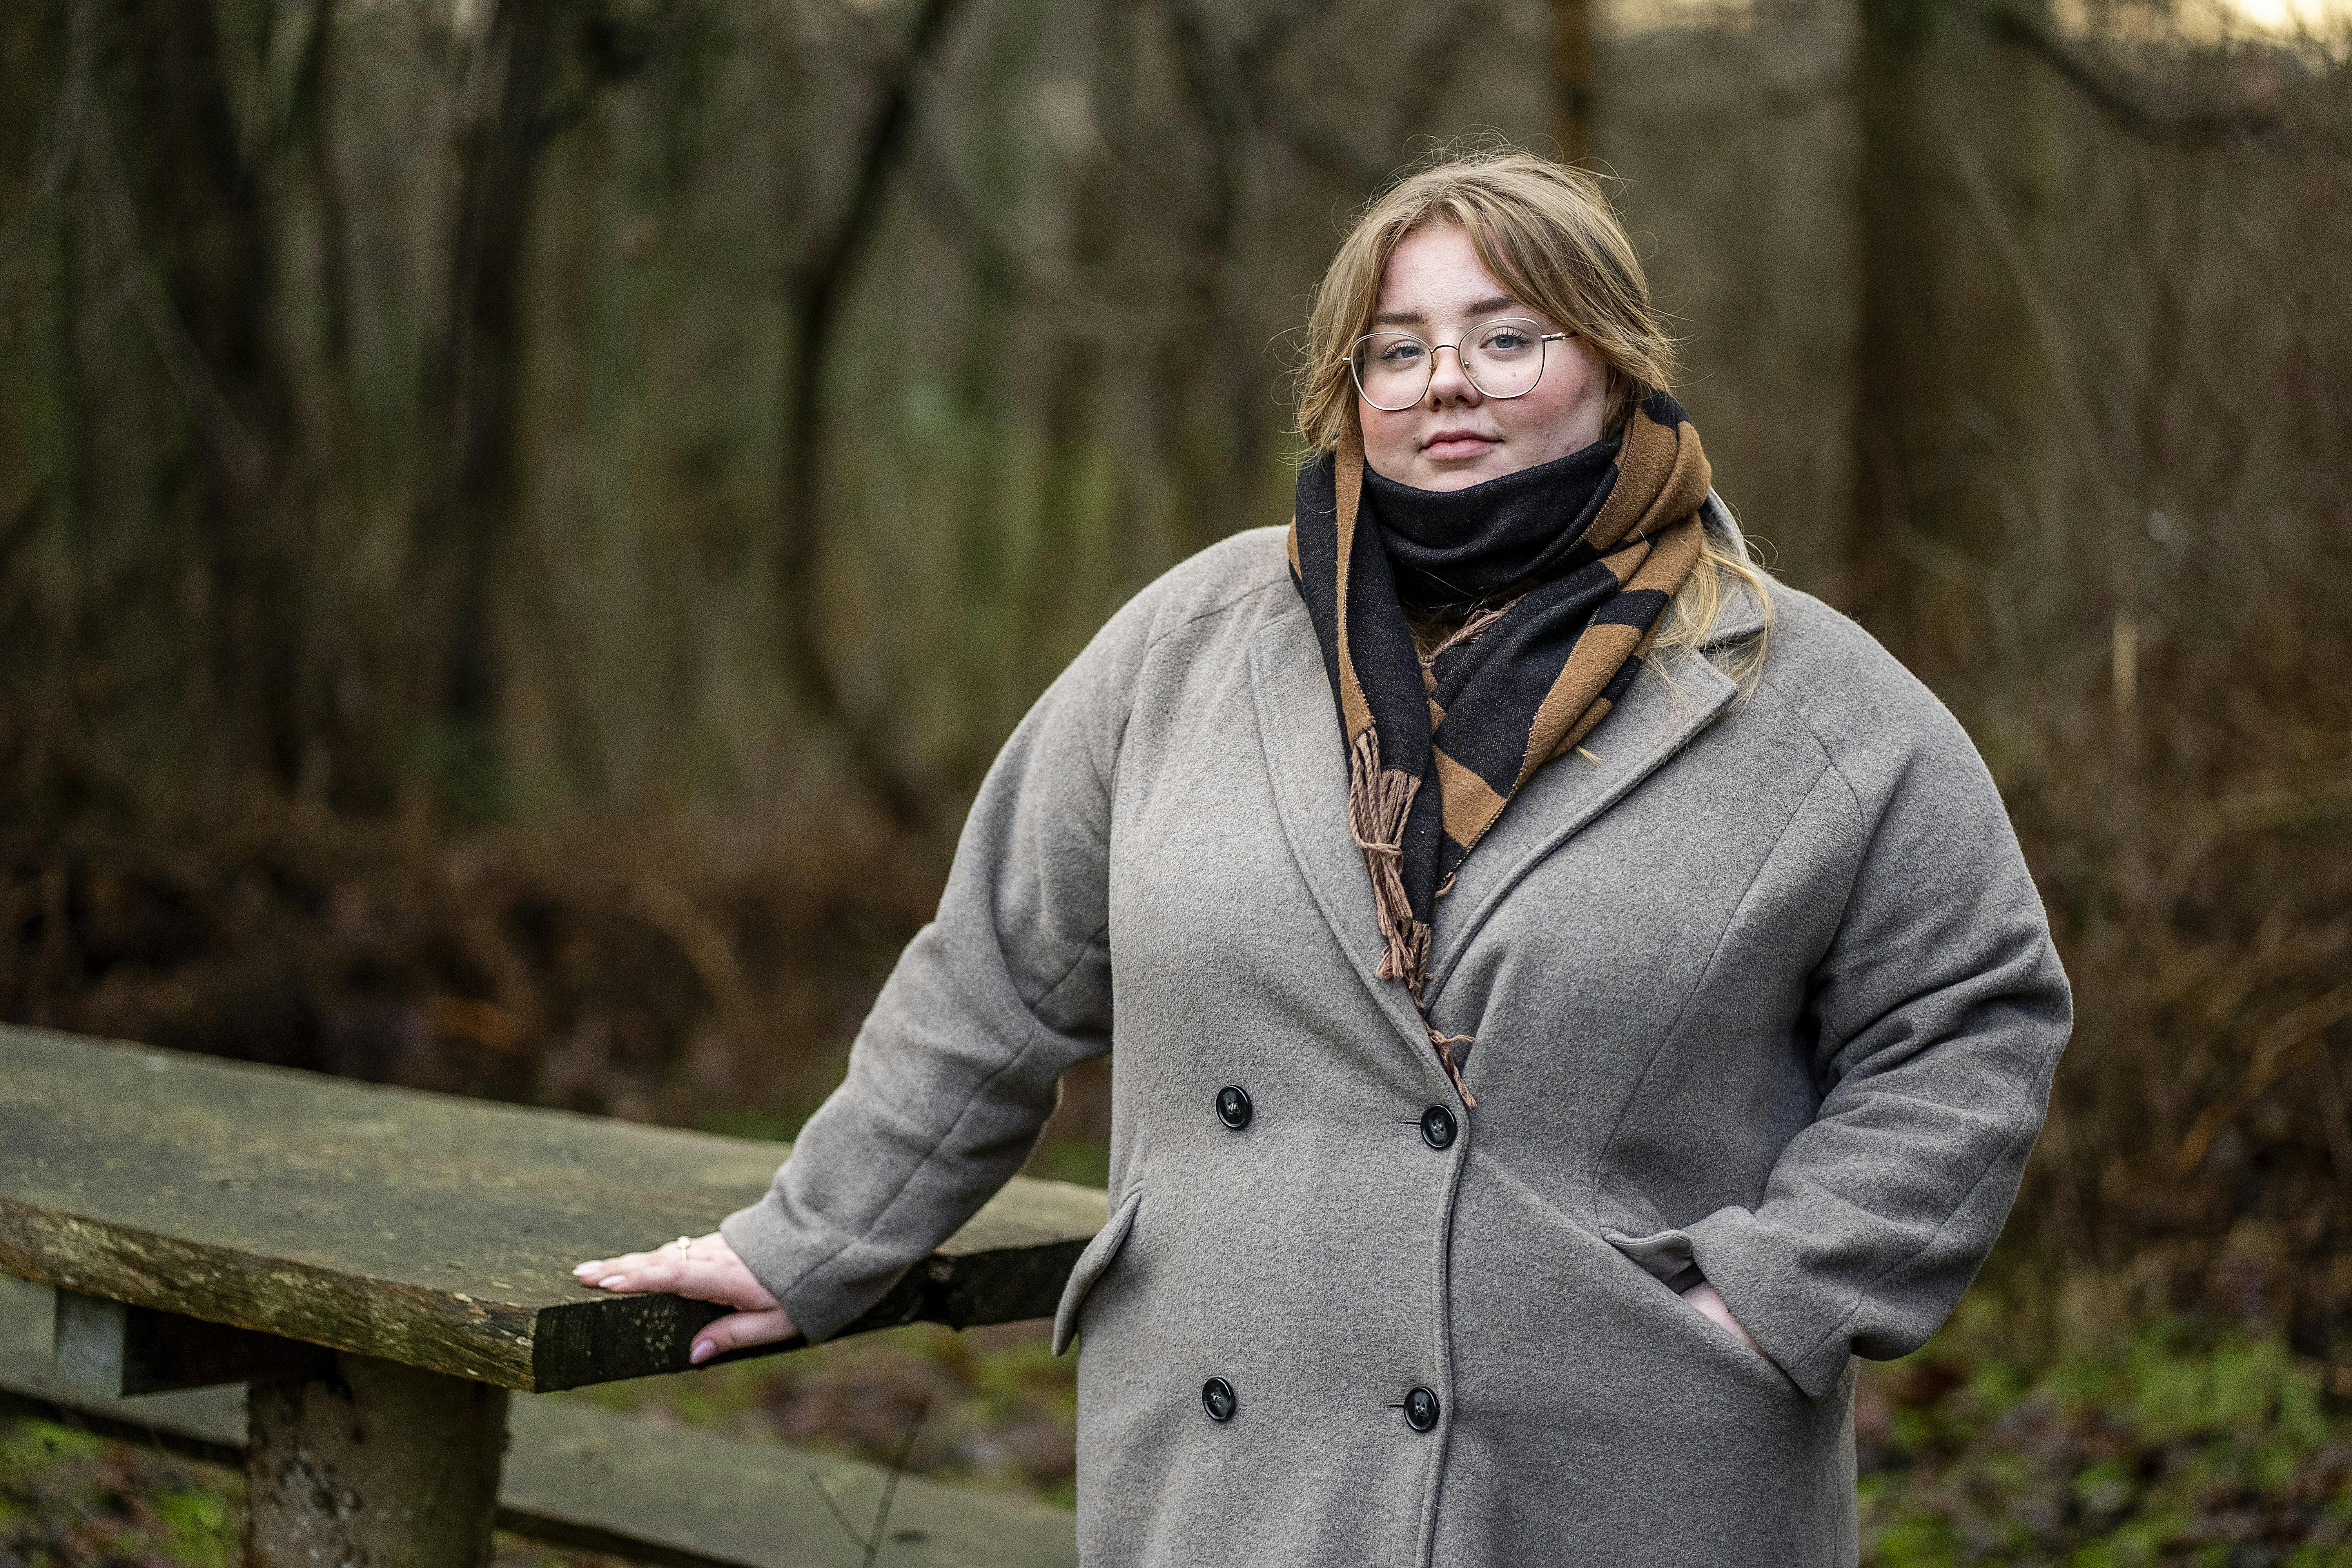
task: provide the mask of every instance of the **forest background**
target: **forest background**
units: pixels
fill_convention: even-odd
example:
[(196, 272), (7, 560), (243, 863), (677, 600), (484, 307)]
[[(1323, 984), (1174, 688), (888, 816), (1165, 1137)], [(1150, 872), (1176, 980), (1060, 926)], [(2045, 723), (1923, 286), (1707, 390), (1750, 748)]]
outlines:
[[(1683, 388), (1727, 497), (1786, 578), (1860, 616), (1960, 714), (2004, 790), (2076, 984), (2080, 1022), (2012, 1226), (1980, 1286), (1976, 1347), (1871, 1385), (1864, 1466), (1946, 1475), (1985, 1430), (2038, 1407), (2090, 1475), (2164, 1366), (2205, 1390), (2150, 1442), (2265, 1441), (2310, 1415), (2277, 1488), (2318, 1498), (2272, 1537), (2343, 1538), (2352, 1378), (2352, 46), (2338, 16), (2268, 15), (2203, 0), (16, 0), (0, 32), (0, 1017), (408, 1084), (761, 1135), (787, 1136), (831, 1085), (878, 980), (935, 900), (963, 802), (1024, 706), (1126, 595), (1220, 535), (1287, 518), (1295, 440), (1285, 396), (1307, 293), (1352, 210), (1409, 160), (1465, 135), (1510, 137), (1609, 172), (1691, 362)], [(1067, 1484), (1060, 1373), (1013, 1342), (975, 1352), (909, 1349), (981, 1390), (1000, 1351), (1032, 1392), (940, 1426), (934, 1467)], [(931, 1376), (859, 1352), (815, 1408), (788, 1390), (738, 1398), (851, 1446), (896, 1441), (889, 1391)], [(1032, 1169), (1099, 1180), (1108, 1075), (1076, 1073)], [(2161, 1464), (2139, 1457), (2117, 1502), (2070, 1480), (2051, 1529), (2108, 1530), (2156, 1508)], [(2009, 1551), (1965, 1500), (1906, 1513), (1952, 1551)], [(2084, 1354), (2124, 1382), (2069, 1405), (2044, 1375)], [(2180, 1529), (2221, 1529), (2199, 1491)]]

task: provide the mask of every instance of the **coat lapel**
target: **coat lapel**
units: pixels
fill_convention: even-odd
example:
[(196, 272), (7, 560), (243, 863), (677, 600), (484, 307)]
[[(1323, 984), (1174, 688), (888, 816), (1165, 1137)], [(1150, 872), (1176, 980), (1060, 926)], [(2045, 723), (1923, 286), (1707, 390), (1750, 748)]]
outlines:
[(1286, 836), (1318, 907), (1358, 974), (1433, 1077), (1443, 1086), (1445, 1078), (1402, 983), (1377, 978), (1381, 942), (1369, 874), (1350, 836), (1347, 818), (1348, 767), (1339, 725), (1311, 620), (1302, 605), (1272, 619), (1250, 637), (1252, 685), (1263, 751)]

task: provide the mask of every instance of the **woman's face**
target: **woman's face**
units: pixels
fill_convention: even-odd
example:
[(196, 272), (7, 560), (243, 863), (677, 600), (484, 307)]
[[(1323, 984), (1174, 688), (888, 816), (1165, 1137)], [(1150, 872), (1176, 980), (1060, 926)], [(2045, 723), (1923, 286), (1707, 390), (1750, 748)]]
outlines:
[[(1486, 398), (1463, 374), (1458, 352), (1438, 352), (1430, 387), (1418, 404), (1397, 412), (1384, 412), (1358, 397), (1367, 461), (1375, 472), (1393, 481), (1429, 490), (1458, 489), (1569, 454), (1601, 438), (1606, 410), (1606, 373), (1600, 360), (1581, 337), (1546, 343), (1542, 375), (1533, 390), (1512, 399)], [(1516, 299), (1486, 271), (1460, 226), (1418, 229), (1398, 243), (1383, 272), (1372, 326), (1400, 328), (1435, 346), (1456, 343), (1472, 327), (1502, 314), (1539, 321), (1547, 332), (1567, 330)]]

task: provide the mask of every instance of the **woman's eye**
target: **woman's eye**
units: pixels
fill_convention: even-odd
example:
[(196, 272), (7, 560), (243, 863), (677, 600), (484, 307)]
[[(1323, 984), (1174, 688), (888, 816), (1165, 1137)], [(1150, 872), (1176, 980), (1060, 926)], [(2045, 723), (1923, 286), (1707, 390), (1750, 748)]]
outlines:
[(1491, 352), (1512, 352), (1524, 349), (1531, 345), (1533, 340), (1530, 334), (1517, 329), (1500, 329), (1486, 335), (1482, 345)]
[(1391, 364), (1409, 364), (1417, 361), (1422, 352), (1422, 344), (1408, 342), (1390, 345), (1380, 351), (1379, 357), (1382, 363)]

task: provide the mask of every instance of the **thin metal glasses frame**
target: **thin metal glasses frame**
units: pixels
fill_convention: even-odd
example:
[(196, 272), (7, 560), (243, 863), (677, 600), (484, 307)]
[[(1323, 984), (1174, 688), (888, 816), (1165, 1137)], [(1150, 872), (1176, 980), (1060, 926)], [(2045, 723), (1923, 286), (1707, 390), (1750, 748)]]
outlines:
[[(1539, 384), (1548, 363), (1548, 342), (1569, 340), (1574, 333), (1541, 331), (1540, 324), (1528, 318), (1496, 317), (1479, 322), (1463, 334), (1464, 339), (1475, 337), (1480, 332), (1501, 322), (1520, 322), (1531, 329), (1540, 353), (1537, 374), (1528, 386), (1516, 393), (1493, 393), (1479, 384), (1460, 348), (1461, 338), (1451, 343), (1431, 343), (1415, 334), (1390, 330), (1363, 333), (1351, 342), (1345, 362), (1360, 397), (1381, 412), (1399, 412), (1415, 405), (1425, 396), (1435, 372), (1435, 353), (1442, 349), (1453, 349), (1465, 380), (1484, 396), (1502, 402), (1528, 395)], [(1360, 360), (1364, 342), (1377, 337), (1395, 337), (1412, 340), (1429, 352), (1429, 367), (1422, 385), (1412, 400), (1392, 405), (1375, 403), (1365, 387)]]

